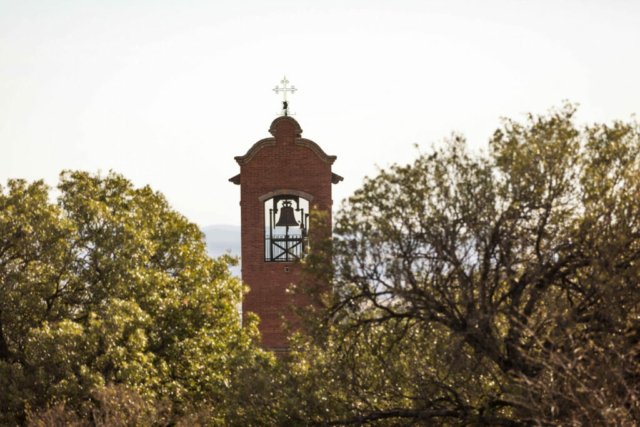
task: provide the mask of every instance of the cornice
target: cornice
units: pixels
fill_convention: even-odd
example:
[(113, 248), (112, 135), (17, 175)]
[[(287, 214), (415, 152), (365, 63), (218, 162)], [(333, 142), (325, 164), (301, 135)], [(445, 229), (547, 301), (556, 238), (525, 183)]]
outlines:
[(233, 157), (239, 165), (244, 165), (251, 161), (256, 154), (263, 148), (269, 146), (276, 146), (276, 138), (266, 138), (259, 141), (254, 144), (247, 152), (244, 156), (239, 156)]
[[(341, 176), (337, 174), (332, 172), (332, 182), (333, 184), (337, 184), (345, 179)], [(239, 182), (239, 174), (238, 176), (238, 184)], [(234, 182), (235, 184), (235, 181), (231, 181)]]
[[(239, 165), (244, 165), (250, 162), (261, 149), (268, 146), (276, 146), (276, 138), (265, 138), (255, 143), (244, 156), (236, 156), (235, 159)], [(295, 145), (305, 147), (312, 151), (323, 161), (332, 165), (338, 157), (328, 155), (322, 150), (318, 144), (306, 138), (297, 138), (294, 142)]]
[(328, 155), (321, 149), (319, 145), (312, 141), (308, 139), (304, 138), (298, 138), (294, 140), (294, 145), (306, 147), (313, 151), (321, 160), (329, 164), (333, 164), (337, 158), (337, 156), (332, 156)]
[(241, 183), (241, 174), (238, 174), (228, 180), (230, 182), (231, 182), (236, 185), (240, 185)]

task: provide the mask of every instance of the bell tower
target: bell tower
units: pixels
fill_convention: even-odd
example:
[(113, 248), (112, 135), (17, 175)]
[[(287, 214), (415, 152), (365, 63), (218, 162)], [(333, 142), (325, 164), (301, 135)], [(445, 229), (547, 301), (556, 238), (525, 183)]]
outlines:
[(305, 256), (308, 246), (308, 235), (317, 231), (331, 232), (331, 230), (309, 230), (309, 214), (313, 211), (324, 211), (328, 214), (330, 227), (332, 200), (331, 187), (344, 179), (330, 170), (337, 157), (328, 155), (314, 142), (301, 137), (302, 130), (298, 122), (287, 114), (287, 106), (283, 105), (285, 115), (274, 120), (268, 130), (272, 136), (258, 141), (242, 156), (234, 157), (240, 167), (240, 173), (229, 180), (240, 187), (241, 197), (242, 279), (251, 288), (243, 303), (243, 316), (250, 312), (256, 313), (260, 318), (259, 328), (262, 335), (262, 347), (277, 352), (286, 351), (287, 341), (282, 329), (282, 316), (290, 304), (305, 304), (302, 299), (295, 300), (286, 291), (289, 285), (300, 281), (300, 270), (295, 261)]

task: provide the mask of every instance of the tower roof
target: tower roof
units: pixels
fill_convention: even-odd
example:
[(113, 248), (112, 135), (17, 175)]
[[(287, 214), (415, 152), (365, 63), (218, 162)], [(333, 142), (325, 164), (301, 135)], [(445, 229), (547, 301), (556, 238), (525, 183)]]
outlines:
[(337, 158), (337, 156), (327, 155), (317, 143), (305, 138), (301, 138), (302, 130), (298, 122), (290, 116), (282, 116), (275, 119), (271, 124), (269, 131), (274, 137), (263, 139), (257, 142), (249, 149), (245, 155), (241, 156), (236, 156), (235, 159), (239, 165), (244, 165), (250, 162), (257, 153), (262, 149), (269, 146), (276, 146), (276, 134), (277, 128), (284, 123), (289, 123), (293, 125), (294, 145), (308, 148), (318, 156), (323, 161), (332, 165)]

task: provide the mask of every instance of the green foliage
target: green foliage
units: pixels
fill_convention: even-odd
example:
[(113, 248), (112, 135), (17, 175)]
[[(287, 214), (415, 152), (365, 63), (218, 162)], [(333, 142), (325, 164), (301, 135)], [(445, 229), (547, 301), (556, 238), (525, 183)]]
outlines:
[(202, 234), (197, 227), (171, 209), (162, 195), (147, 188), (136, 189), (123, 177), (112, 173), (104, 177), (78, 172), (64, 172), (58, 187), (61, 193), (57, 204), (49, 202), (49, 189), (41, 182), (28, 183), (10, 179), (6, 188), (0, 187), (0, 425), (13, 425), (24, 422), (27, 411), (34, 415), (48, 406), (72, 411), (81, 420), (95, 412), (101, 401), (97, 396), (109, 383), (118, 384), (150, 406), (162, 401), (175, 416), (208, 409), (210, 422), (220, 421), (232, 380), (239, 368), (267, 356), (256, 350), (253, 341), (257, 333), (255, 321), (250, 321), (242, 329), (236, 308), (246, 290), (238, 279), (231, 276), (227, 267), (237, 262), (227, 255), (216, 260), (207, 257)]
[(318, 303), (306, 311), (307, 336), (299, 335), (277, 379), (272, 399), (263, 399), (253, 416), (273, 420), (271, 424), (376, 425), (636, 425), (640, 419), (640, 345), (640, 127), (635, 123), (598, 124), (579, 129), (574, 122), (575, 107), (567, 105), (544, 116), (528, 116), (524, 124), (508, 119), (490, 140), (488, 154), (470, 154), (462, 137), (455, 135), (441, 147), (419, 157), (412, 165), (395, 166), (368, 180), (344, 205), (337, 216), (333, 241), (313, 245), (305, 266), (311, 283), (331, 283), (334, 291), (316, 295)]
[[(250, 315), (242, 330), (235, 308), (246, 289), (226, 269), (232, 258), (211, 259), (206, 256), (201, 233), (148, 188), (136, 189), (118, 175), (63, 174), (58, 205), (48, 202), (48, 189), (40, 182), (10, 181), (0, 194), (0, 424), (100, 426), (115, 425), (366, 425), (493, 426), (637, 425), (640, 417), (640, 126), (635, 122), (577, 127), (574, 120), (575, 107), (569, 104), (540, 117), (529, 115), (523, 123), (506, 119), (490, 140), (487, 153), (471, 154), (458, 134), (406, 166), (395, 166), (366, 181), (337, 214), (333, 240), (316, 233), (304, 263), (305, 280), (295, 290), (307, 293), (312, 305), (297, 308), (303, 329), (292, 337), (290, 353), (276, 359), (255, 349), (257, 319)], [(316, 215), (311, 230), (324, 230), (329, 216)]]

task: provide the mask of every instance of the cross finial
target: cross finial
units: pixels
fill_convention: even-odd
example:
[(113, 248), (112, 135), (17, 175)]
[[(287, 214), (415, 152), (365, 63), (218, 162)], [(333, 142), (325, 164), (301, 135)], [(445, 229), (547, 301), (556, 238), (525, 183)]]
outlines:
[(289, 114), (288, 103), (286, 98), (287, 92), (295, 93), (297, 89), (292, 85), (289, 89), (286, 85), (290, 82), (286, 79), (285, 75), (282, 81), (281, 79), (282, 88), (277, 86), (273, 89), (277, 95), (281, 91), (283, 94), (282, 109), (278, 114), (286, 116), (290, 115)]

